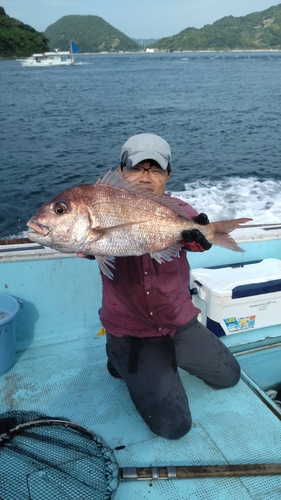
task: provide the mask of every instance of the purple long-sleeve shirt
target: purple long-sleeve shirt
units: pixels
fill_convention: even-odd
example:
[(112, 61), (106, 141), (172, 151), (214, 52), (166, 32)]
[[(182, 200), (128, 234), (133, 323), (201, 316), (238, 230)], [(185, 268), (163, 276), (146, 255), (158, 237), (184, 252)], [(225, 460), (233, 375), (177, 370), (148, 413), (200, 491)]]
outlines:
[[(190, 268), (186, 256), (186, 251), (183, 247), (179, 256), (174, 258), (169, 262), (164, 262), (160, 264), (148, 254), (137, 257), (116, 257), (115, 262), (114, 277), (112, 281), (102, 273), (103, 289), (102, 307), (100, 316), (102, 324), (110, 334), (119, 337), (126, 335), (137, 337), (158, 337), (169, 334), (173, 337), (178, 327), (185, 324), (198, 315), (200, 311), (193, 305), (188, 287), (189, 281)], [(181, 200), (173, 198), (190, 218), (199, 214), (189, 205)], [(184, 247), (194, 251), (203, 251), (202, 247), (195, 242), (189, 244), (182, 242)]]

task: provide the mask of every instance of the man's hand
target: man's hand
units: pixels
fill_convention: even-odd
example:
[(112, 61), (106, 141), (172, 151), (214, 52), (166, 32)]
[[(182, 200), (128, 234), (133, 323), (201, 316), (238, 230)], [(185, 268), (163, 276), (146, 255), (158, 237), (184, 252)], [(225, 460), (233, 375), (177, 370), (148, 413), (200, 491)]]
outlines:
[[(191, 243), (194, 241), (200, 245), (204, 250), (209, 250), (212, 246), (212, 245), (198, 229), (194, 229), (190, 230), (185, 230), (182, 232), (182, 236), (183, 240), (187, 243)], [(203, 225), (207, 225), (209, 222), (208, 216), (204, 213), (201, 213), (197, 216), (192, 218), (192, 220), (198, 224)]]
[(197, 223), (201, 225), (207, 225), (209, 222), (208, 216), (204, 213), (200, 213), (198, 216), (194, 217), (192, 217), (192, 220)]
[(95, 256), (87, 255), (81, 252), (79, 252), (78, 254), (77, 252), (77, 257), (82, 258), (86, 258), (90, 260), (95, 260)]

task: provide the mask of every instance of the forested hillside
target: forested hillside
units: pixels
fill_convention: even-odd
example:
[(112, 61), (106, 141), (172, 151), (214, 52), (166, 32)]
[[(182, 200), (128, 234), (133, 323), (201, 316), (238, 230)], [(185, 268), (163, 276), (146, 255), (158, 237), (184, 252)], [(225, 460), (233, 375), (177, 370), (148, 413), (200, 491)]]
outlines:
[(48, 41), (43, 33), (38, 32), (30, 26), (6, 15), (4, 8), (0, 6), (0, 57), (16, 57), (29, 56), (34, 52), (39, 52), (48, 50)]
[(228, 16), (221, 19), (210, 25), (205, 25), (202, 29), (188, 28), (182, 31), (177, 35), (170, 37), (160, 39), (150, 47), (168, 51), (189, 50), (193, 51), (204, 50), (250, 50), (281, 49), (281, 4), (260, 12), (256, 12), (243, 17), (238, 17)]
[(101, 18), (97, 16), (89, 15), (87, 16), (73, 15), (63, 17), (53, 24), (49, 26), (45, 32), (45, 36), (49, 39), (49, 44), (52, 48), (58, 48), (61, 50), (68, 50), (70, 41), (74, 40), (81, 52), (91, 53), (104, 52), (134, 51), (139, 50), (139, 45), (134, 41), (112, 26)]

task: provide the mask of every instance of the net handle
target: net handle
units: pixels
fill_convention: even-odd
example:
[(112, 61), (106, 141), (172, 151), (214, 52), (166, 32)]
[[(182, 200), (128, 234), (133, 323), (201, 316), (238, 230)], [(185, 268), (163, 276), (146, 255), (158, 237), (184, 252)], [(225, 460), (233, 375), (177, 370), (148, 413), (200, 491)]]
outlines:
[(139, 480), (166, 479), (179, 479), (215, 477), (234, 477), (280, 475), (281, 473), (281, 463), (266, 463), (262, 464), (240, 464), (218, 465), (186, 466), (180, 466), (144, 467), (140, 467), (136, 468), (132, 467), (119, 469), (119, 477), (120, 481)]

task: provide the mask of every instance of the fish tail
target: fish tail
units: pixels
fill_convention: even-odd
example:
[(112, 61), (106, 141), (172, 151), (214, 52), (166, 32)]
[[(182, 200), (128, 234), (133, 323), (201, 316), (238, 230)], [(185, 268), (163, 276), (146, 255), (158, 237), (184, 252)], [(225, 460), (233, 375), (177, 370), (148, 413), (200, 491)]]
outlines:
[(229, 233), (238, 228), (242, 226), (239, 226), (253, 219), (249, 218), (240, 218), (238, 219), (234, 219), (225, 221), (215, 222), (209, 224), (212, 228), (213, 235), (210, 239), (213, 244), (227, 248), (234, 251), (245, 252), (235, 241), (229, 234)]

